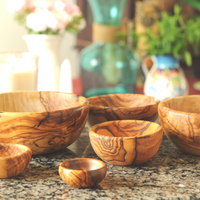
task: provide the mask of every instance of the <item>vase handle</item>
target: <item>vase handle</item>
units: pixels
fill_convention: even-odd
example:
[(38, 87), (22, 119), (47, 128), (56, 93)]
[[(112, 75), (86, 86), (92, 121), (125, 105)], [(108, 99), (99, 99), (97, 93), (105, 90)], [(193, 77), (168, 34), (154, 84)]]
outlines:
[(141, 68), (144, 74), (145, 78), (147, 78), (147, 76), (150, 70), (153, 66), (155, 66), (157, 61), (156, 56), (152, 56), (146, 55), (148, 56), (143, 57), (141, 64)]

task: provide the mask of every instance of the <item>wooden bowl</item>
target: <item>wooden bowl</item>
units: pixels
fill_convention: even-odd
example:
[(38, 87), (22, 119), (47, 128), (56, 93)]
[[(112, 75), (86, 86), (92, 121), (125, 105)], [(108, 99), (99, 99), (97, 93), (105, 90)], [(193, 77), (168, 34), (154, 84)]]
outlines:
[(124, 166), (131, 165), (137, 165), (145, 162), (152, 158), (159, 148), (161, 144), (163, 136), (163, 131), (161, 126), (153, 122), (138, 120), (118, 120), (114, 121), (105, 122), (95, 125), (91, 128), (89, 132), (90, 140), (92, 146), (97, 155), (102, 159), (107, 162), (114, 165), (120, 165)]
[(7, 178), (15, 176), (23, 172), (25, 169), (29, 164), (31, 160), (32, 152), (30, 148), (26, 146), (17, 144), (6, 144), (0, 143), (0, 178)]
[(90, 97), (88, 98), (90, 105), (90, 109), (88, 119), (88, 123), (91, 128), (93, 125), (107, 121), (118, 120), (125, 120), (129, 119), (140, 120), (154, 121), (157, 119), (158, 115), (158, 105), (160, 101), (154, 97), (150, 97), (145, 95), (135, 94), (113, 94), (109, 95), (105, 95)]
[(89, 103), (86, 98), (78, 95), (59, 92), (50, 92), (30, 91), (26, 92), (21, 92), (4, 93), (0, 94), (0, 139), (1, 143), (13, 143), (22, 144), (28, 146), (32, 149), (34, 155), (53, 152), (64, 148), (73, 143), (78, 138), (84, 127), (87, 120), (89, 109)]
[(163, 128), (164, 132), (170, 141), (178, 148), (184, 152), (197, 155), (200, 155), (200, 99), (200, 95), (192, 95), (190, 96), (183, 96), (169, 99), (161, 102), (158, 109), (160, 122)]
[(101, 182), (104, 178), (106, 174), (107, 170), (107, 168), (106, 164), (102, 161), (97, 159), (87, 158), (76, 158), (74, 159), (70, 159), (65, 161), (60, 164), (59, 169), (59, 174), (63, 181), (67, 183), (68, 185), (79, 188), (92, 187), (96, 185)]

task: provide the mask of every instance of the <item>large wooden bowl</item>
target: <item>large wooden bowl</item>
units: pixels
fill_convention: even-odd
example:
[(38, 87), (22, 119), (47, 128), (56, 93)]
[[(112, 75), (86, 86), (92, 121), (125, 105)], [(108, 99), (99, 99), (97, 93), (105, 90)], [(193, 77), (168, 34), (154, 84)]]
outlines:
[(106, 164), (102, 161), (97, 159), (87, 158), (76, 158), (74, 159), (70, 159), (65, 161), (60, 164), (59, 169), (59, 174), (63, 181), (67, 183), (67, 184), (71, 186), (80, 188), (91, 187), (95, 186), (103, 180), (105, 176), (107, 171), (107, 167)]
[(27, 92), (22, 92), (4, 93), (0, 94), (0, 143), (14, 143), (26, 145), (31, 148), (34, 154), (40, 154), (54, 152), (64, 148), (73, 143), (78, 138), (84, 127), (87, 120), (89, 109), (89, 104), (86, 98), (78, 95), (58, 92), (50, 92), (31, 91)]
[(129, 119), (140, 120), (154, 121), (157, 119), (158, 115), (158, 105), (160, 101), (154, 97), (150, 97), (145, 95), (135, 94), (112, 94), (108, 95), (105, 95), (90, 97), (88, 99), (90, 103), (90, 109), (88, 119), (88, 123), (91, 128), (93, 125), (107, 121), (118, 120), (125, 120)]
[(7, 178), (15, 176), (23, 172), (25, 169), (29, 164), (31, 160), (32, 152), (30, 148), (23, 145), (15, 144), (4, 144), (0, 143), (0, 178)]
[(198, 95), (192, 95), (190, 96), (183, 96), (169, 99), (161, 102), (158, 109), (160, 122), (163, 128), (164, 132), (170, 141), (178, 148), (184, 152), (193, 154), (200, 155), (200, 96)]
[(161, 144), (163, 136), (163, 131), (161, 126), (153, 122), (138, 120), (117, 120), (115, 121), (105, 122), (95, 125), (91, 128), (89, 132), (91, 145), (98, 156), (105, 161), (111, 164), (116, 165), (120, 165), (124, 166), (129, 165), (137, 165), (145, 162), (152, 158), (159, 148)]

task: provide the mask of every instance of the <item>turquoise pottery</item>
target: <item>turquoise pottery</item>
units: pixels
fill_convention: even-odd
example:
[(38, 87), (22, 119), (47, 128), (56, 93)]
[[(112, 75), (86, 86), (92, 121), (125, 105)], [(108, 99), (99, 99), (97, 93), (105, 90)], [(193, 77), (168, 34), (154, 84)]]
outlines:
[(84, 96), (88, 97), (106, 94), (125, 93), (135, 93), (135, 86), (137, 78), (137, 74), (139, 66), (139, 60), (136, 54), (132, 51), (121, 44), (117, 42), (115, 37), (117, 32), (121, 29), (123, 12), (127, 1), (125, 0), (88, 0), (92, 10), (94, 18), (93, 29), (93, 43), (89, 46), (83, 49), (81, 53), (80, 61), (81, 69), (81, 77), (82, 79)]

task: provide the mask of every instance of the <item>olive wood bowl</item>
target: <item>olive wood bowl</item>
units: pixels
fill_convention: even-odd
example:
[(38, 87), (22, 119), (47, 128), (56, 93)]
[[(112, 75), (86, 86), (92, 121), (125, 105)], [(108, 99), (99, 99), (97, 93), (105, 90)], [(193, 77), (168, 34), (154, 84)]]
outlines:
[(131, 165), (137, 165), (145, 162), (152, 158), (158, 150), (161, 144), (163, 136), (163, 131), (161, 126), (153, 122), (138, 120), (117, 120), (113, 121), (105, 122), (95, 125), (90, 129), (89, 133), (91, 145), (98, 156), (105, 161), (111, 164), (124, 166)]
[(8, 144), (0, 143), (0, 178), (7, 178), (11, 177), (16, 176), (21, 173), (26, 169), (29, 164), (31, 160), (32, 154), (32, 152), (30, 148), (26, 146), (17, 144)]
[(70, 159), (65, 161), (60, 164), (59, 169), (59, 174), (63, 181), (70, 185), (70, 186), (80, 188), (91, 187), (95, 186), (103, 180), (105, 176), (107, 171), (107, 167), (105, 163), (102, 161), (97, 159), (87, 158), (77, 158), (73, 159)]
[(158, 110), (160, 122), (163, 128), (164, 132), (168, 138), (176, 147), (184, 152), (197, 155), (200, 155), (200, 99), (200, 95), (193, 95), (189, 96), (183, 96), (169, 99), (161, 102), (158, 108)]
[(86, 123), (89, 111), (89, 103), (86, 98), (78, 95), (59, 92), (29, 91), (18, 92), (4, 93), (0, 94), (0, 139), (1, 143), (14, 143), (26, 145), (32, 149), (33, 155), (54, 152), (70, 145), (78, 138)]
[(88, 125), (91, 127), (96, 124), (101, 123), (106, 121), (121, 120), (125, 120), (129, 119), (140, 120), (154, 121), (157, 119), (158, 115), (158, 105), (160, 101), (154, 97), (146, 96), (147, 95), (133, 94), (112, 94), (108, 95), (104, 95), (89, 97), (88, 99), (90, 104), (89, 105), (90, 109), (88, 119)]

